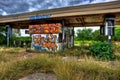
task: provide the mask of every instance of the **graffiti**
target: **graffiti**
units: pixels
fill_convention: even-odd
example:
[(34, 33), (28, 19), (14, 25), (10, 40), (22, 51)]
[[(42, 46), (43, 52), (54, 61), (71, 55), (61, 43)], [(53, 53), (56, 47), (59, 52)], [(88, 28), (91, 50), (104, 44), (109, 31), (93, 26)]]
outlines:
[(58, 34), (39, 34), (34, 36), (33, 37), (33, 46), (35, 50), (48, 51), (56, 51), (57, 49), (58, 38)]
[(35, 20), (39, 19), (50, 18), (51, 16), (51, 14), (46, 14), (48, 15), (42, 15), (30, 16), (29, 20)]
[(54, 24), (47, 24), (33, 25), (29, 25), (29, 33), (32, 34), (48, 34), (57, 33), (61, 33), (62, 32), (61, 28), (61, 24), (60, 23), (56, 23)]

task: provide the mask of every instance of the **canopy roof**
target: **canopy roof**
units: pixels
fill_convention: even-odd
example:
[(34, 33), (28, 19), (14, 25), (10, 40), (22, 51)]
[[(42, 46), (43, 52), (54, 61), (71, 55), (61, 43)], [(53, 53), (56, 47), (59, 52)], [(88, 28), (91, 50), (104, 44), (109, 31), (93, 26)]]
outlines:
[(76, 27), (80, 26), (78, 27), (91, 26), (97, 26), (104, 25), (104, 16), (108, 14), (112, 14), (116, 16), (116, 19), (115, 24), (118, 25), (120, 24), (120, 1), (113, 1), (115, 2), (110, 2), (102, 3), (92, 4), (76, 6), (67, 7), (54, 9), (44, 10), (32, 12), (19, 14), (15, 14), (6, 16), (0, 16), (0, 26), (5, 26), (3, 25), (9, 24), (13, 26), (11, 27), (18, 28), (29, 28), (27, 27), (31, 24), (35, 24), (52, 23), (61, 22), (63, 19), (65, 22), (65, 26), (69, 26), (68, 27), (72, 26)]

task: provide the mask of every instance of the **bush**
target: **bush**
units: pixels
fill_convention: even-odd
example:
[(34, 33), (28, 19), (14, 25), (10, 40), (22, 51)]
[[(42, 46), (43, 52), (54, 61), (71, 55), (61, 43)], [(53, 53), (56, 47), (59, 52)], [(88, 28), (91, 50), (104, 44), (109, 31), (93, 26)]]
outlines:
[(4, 35), (0, 34), (0, 39), (1, 37), (0, 41), (0, 45), (5, 45), (6, 43), (6, 37)]
[(112, 44), (107, 42), (95, 42), (97, 43), (92, 43), (90, 46), (90, 53), (94, 56), (96, 56), (100, 59), (105, 60), (108, 59), (106, 60), (111, 60), (115, 59), (115, 57), (113, 53)]
[[(10, 46), (14, 46), (14, 41), (17, 41), (18, 42), (18, 46), (21, 46), (20, 41), (24, 41), (22, 42), (24, 43), (28, 42), (31, 43), (31, 37), (12, 37), (10, 40)], [(30, 44), (29, 43), (29, 45), (30, 45)]]

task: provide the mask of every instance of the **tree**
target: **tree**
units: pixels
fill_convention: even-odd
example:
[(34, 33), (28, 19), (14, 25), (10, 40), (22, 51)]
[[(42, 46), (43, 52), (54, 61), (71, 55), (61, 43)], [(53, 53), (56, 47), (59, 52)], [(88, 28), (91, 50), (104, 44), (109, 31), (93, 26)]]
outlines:
[(79, 29), (77, 30), (77, 34), (76, 38), (79, 40), (91, 40), (92, 36), (92, 29), (85, 29), (81, 30)]
[(118, 41), (120, 41), (120, 26), (116, 26), (115, 29), (115, 35), (113, 36), (113, 40)]
[(107, 36), (104, 35), (100, 35), (100, 30), (95, 30), (92, 34), (92, 39), (95, 41), (103, 41), (107, 40)]
[(5, 45), (6, 43), (6, 37), (5, 33), (6, 29), (5, 27), (0, 27), (0, 45)]
[(92, 34), (92, 39), (96, 41), (100, 40), (100, 30), (95, 30)]
[(95, 30), (93, 33), (92, 29), (86, 29), (80, 30), (80, 28), (77, 32), (77, 36), (75, 36), (75, 40), (90, 40), (99, 41), (103, 41), (107, 40), (107, 36), (101, 35), (100, 34), (100, 30)]

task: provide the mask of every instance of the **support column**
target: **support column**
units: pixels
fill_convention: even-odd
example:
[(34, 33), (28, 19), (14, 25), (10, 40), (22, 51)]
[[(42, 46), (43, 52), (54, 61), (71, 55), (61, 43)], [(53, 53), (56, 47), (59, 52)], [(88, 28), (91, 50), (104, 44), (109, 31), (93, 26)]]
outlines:
[(73, 48), (74, 46), (74, 34), (75, 36), (74, 32), (75, 34), (74, 29), (74, 25), (73, 27), (73, 32), (72, 30), (73, 38)]
[(104, 25), (100, 25), (100, 35), (105, 35), (105, 26)]
[(73, 26), (70, 30), (70, 45), (71, 43), (70, 48), (72, 48), (74, 47), (74, 28)]
[(65, 31), (64, 30), (65, 24), (63, 19), (62, 24), (62, 51), (64, 51), (65, 47)]
[(111, 42), (112, 40), (112, 36), (114, 35), (114, 31), (115, 21), (115, 17), (116, 16), (112, 15), (109, 14), (105, 16), (105, 35), (109, 36), (108, 37), (108, 42)]
[(10, 47), (10, 39), (12, 35), (12, 29), (10, 25), (6, 25), (6, 33), (7, 43), (7, 47)]
[(64, 20), (62, 22), (62, 42), (63, 42), (65, 38), (64, 34), (65, 36), (64, 27), (65, 27)]

